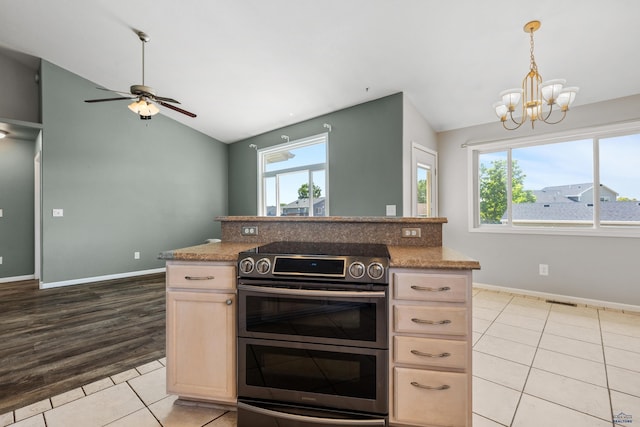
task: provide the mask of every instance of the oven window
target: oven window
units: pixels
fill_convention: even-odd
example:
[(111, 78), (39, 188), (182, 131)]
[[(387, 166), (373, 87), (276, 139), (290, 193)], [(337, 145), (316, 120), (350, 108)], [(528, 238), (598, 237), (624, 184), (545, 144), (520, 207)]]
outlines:
[(265, 345), (247, 344), (246, 353), (246, 385), (312, 393), (326, 394), (367, 399), (376, 399), (376, 356), (372, 355), (269, 346)]
[(376, 303), (364, 301), (332, 300), (326, 300), (314, 298), (305, 298), (247, 295), (246, 300), (246, 326), (247, 332), (315, 337), (376, 342)]

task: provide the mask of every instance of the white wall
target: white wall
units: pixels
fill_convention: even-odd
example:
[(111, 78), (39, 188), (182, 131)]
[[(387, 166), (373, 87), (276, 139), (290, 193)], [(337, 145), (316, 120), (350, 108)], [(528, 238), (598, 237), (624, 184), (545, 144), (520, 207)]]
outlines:
[(412, 166), (411, 162), (412, 146), (413, 142), (419, 144), (434, 151), (438, 150), (437, 136), (429, 124), (421, 114), (411, 102), (407, 95), (403, 93), (403, 134), (402, 138), (403, 144), (402, 152), (403, 172), (403, 210), (404, 216), (410, 216), (412, 211), (411, 206), (411, 178)]
[[(468, 229), (468, 202), (470, 195), (468, 184), (469, 167), (467, 163), (467, 148), (461, 148), (461, 144), (470, 141), (511, 138), (583, 128), (628, 120), (640, 119), (640, 94), (611, 101), (573, 108), (562, 123), (555, 125), (538, 124), (533, 132), (527, 124), (521, 129), (513, 132), (504, 130), (498, 120), (493, 123), (445, 132), (438, 134), (440, 215), (448, 218), (448, 223), (443, 226), (443, 245), (457, 250), (480, 261), (481, 270), (474, 272), (474, 282), (498, 286), (516, 288), (530, 291), (572, 296), (621, 304), (640, 305), (640, 279), (636, 269), (640, 252), (640, 238), (565, 236), (484, 233), (470, 233)], [(540, 263), (549, 264), (549, 276), (540, 276), (537, 269)]]

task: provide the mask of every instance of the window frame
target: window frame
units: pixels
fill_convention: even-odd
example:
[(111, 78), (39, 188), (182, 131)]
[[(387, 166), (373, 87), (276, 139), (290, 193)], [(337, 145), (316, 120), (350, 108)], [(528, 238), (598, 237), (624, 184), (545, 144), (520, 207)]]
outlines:
[[(467, 149), (468, 181), (468, 232), (479, 233), (553, 235), (617, 237), (640, 237), (640, 225), (633, 225), (612, 227), (600, 224), (600, 197), (599, 188), (600, 184), (599, 167), (599, 139), (624, 136), (640, 132), (640, 121), (630, 121), (569, 131), (516, 138), (488, 141), (471, 141), (461, 145)], [(507, 224), (480, 224), (479, 185), (479, 155), (494, 152), (507, 151), (507, 165), (511, 165), (512, 157), (511, 150), (529, 146), (568, 142), (580, 139), (591, 139), (593, 143), (593, 166), (594, 206), (593, 225), (589, 227), (556, 226), (548, 227), (525, 225), (514, 226), (512, 220), (512, 198), (511, 185), (507, 185), (507, 213), (509, 220)], [(507, 166), (507, 184), (512, 182), (512, 168)], [(555, 224), (562, 223), (558, 220)]]
[[(311, 184), (309, 207), (309, 217), (316, 216), (313, 204), (313, 173), (319, 171), (324, 171), (325, 175), (324, 191), (325, 207), (325, 216), (329, 216), (329, 132), (323, 133), (304, 138), (299, 139), (257, 150), (258, 158), (258, 216), (267, 216), (265, 200), (265, 178), (274, 177), (276, 180), (276, 217), (280, 217), (281, 213), (279, 202), (279, 187), (277, 175), (281, 175), (303, 171), (309, 171), (309, 180)], [(315, 163), (272, 171), (265, 171), (266, 166), (265, 159), (270, 154), (304, 147), (318, 144), (325, 143), (325, 163)]]

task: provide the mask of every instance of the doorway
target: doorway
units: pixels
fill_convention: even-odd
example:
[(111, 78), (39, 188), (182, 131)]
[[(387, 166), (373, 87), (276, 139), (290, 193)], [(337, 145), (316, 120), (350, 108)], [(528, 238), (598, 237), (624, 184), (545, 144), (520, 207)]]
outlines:
[(412, 169), (411, 186), (411, 215), (415, 217), (435, 217), (438, 215), (437, 206), (437, 152), (413, 142), (411, 154)]

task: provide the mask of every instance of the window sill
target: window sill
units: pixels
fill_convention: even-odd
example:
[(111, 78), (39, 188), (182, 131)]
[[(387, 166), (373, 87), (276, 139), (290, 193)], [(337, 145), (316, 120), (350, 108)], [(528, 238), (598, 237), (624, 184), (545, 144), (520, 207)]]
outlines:
[(640, 238), (640, 226), (634, 227), (618, 227), (614, 228), (610, 227), (547, 227), (508, 226), (502, 225), (483, 225), (478, 227), (470, 227), (468, 232), (475, 233), (512, 234), (517, 235), (536, 235), (559, 236), (575, 236), (598, 237)]

